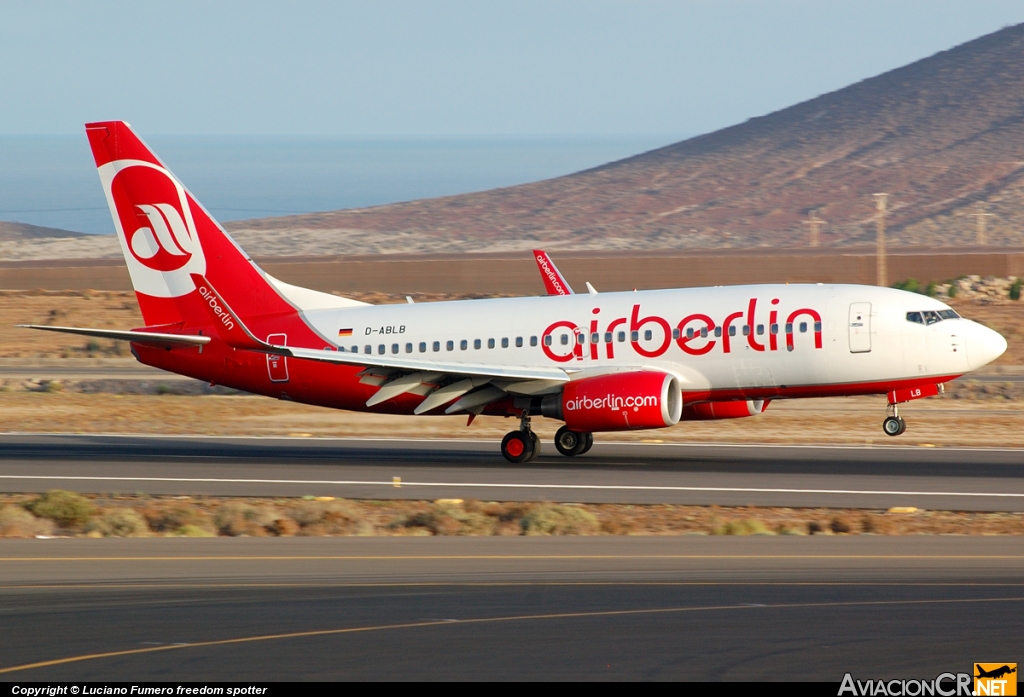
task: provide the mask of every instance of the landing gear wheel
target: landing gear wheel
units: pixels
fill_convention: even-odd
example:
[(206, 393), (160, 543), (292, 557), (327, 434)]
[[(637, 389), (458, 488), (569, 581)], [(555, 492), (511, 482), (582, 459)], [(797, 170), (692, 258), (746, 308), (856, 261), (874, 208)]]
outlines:
[(593, 434), (588, 432), (588, 433), (581, 434), (585, 437), (585, 443), (583, 449), (579, 453), (580, 456), (586, 453), (592, 448), (594, 441)]
[(571, 457), (581, 454), (586, 447), (587, 441), (586, 434), (573, 431), (564, 426), (556, 432), (554, 442), (557, 450), (564, 456)]
[(900, 435), (905, 431), (906, 427), (905, 421), (901, 417), (889, 416), (883, 422), (883, 431), (889, 436), (895, 437)]
[(513, 431), (505, 435), (501, 444), (501, 451), (506, 460), (514, 464), (519, 464), (528, 461), (536, 455), (537, 450), (532, 432), (528, 431)]
[(533, 451), (531, 455), (527, 461), (531, 461), (537, 457), (540, 453), (541, 449), (541, 444), (540, 439), (537, 434), (532, 431), (527, 431), (532, 441), (533, 445)]

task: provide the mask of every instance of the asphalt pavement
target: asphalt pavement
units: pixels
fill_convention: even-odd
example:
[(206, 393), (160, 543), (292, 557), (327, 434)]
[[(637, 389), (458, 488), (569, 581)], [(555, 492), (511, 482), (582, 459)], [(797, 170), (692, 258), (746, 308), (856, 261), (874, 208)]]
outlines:
[(1011, 449), (972, 449), (881, 446), (863, 447), (701, 445), (598, 443), (588, 455), (571, 459), (556, 454), (551, 443), (544, 444), (541, 456), (526, 465), (511, 465), (499, 456), (497, 442), (384, 439), (155, 437), (71, 435), (0, 435), (0, 490), (19, 493), (60, 488), (84, 492), (192, 495), (292, 496), (314, 495), (359, 498), (475, 498), (483, 500), (547, 500), (567, 502), (597, 502), (884, 508), (899, 506), (949, 510), (1024, 511), (1024, 451)]
[(858, 679), (933, 678), (941, 672), (969, 672), (974, 661), (1017, 661), (1024, 627), (1024, 538), (877, 537), (731, 538), (672, 537), (524, 538), (371, 538), (51, 540), (0, 540), (0, 679), (9, 681), (416, 680), (620, 680), (819, 680), (838, 683), (847, 671)]

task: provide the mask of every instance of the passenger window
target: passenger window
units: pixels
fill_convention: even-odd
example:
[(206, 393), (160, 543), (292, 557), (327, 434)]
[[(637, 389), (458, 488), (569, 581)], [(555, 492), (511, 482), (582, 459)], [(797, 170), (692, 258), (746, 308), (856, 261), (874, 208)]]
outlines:
[(770, 326), (770, 331), (772, 335), (777, 335), (779, 332), (779, 327), (777, 323), (772, 323)]
[[(488, 348), (491, 349), (495, 348), (495, 341), (493, 338), (489, 338), (487, 344)], [(507, 339), (506, 342), (507, 344)]]
[(599, 343), (600, 339), (600, 334), (595, 332), (591, 334), (591, 343)]
[(906, 320), (913, 323), (924, 324), (923, 318), (921, 312), (907, 312), (906, 315)]
[(742, 330), (743, 337), (744, 336), (749, 336), (750, 334), (750, 326), (748, 325), (743, 325)]
[(617, 341), (621, 343), (621, 342), (625, 342), (626, 335), (624, 331), (620, 331), (619, 333), (618, 331)]
[(923, 313), (926, 325), (929, 325), (937, 323), (941, 321), (941, 319), (937, 313), (933, 311), (925, 311)]
[(644, 336), (645, 340), (649, 341), (653, 339), (653, 334), (652, 330), (646, 330)]
[(474, 342), (474, 349), (480, 350), (481, 346), (481, 340), (479, 339), (475, 339)]
[(735, 326), (730, 326), (729, 329), (729, 336), (732, 337), (736, 336), (737, 332), (737, 330)]
[(352, 346), (351, 348), (351, 352), (354, 353), (358, 353), (359, 351), (358, 346)]
[[(535, 348), (538, 344), (538, 338), (535, 336), (531, 336), (530, 339), (530, 346)], [(550, 346), (550, 343), (546, 344)]]
[(426, 342), (420, 342), (419, 347), (419, 352), (424, 354), (427, 350), (427, 346)]
[(680, 329), (677, 327), (672, 330), (672, 336), (673, 340), (675, 340), (679, 339), (681, 334)]
[(756, 328), (756, 334), (760, 336), (764, 334), (764, 326), (763, 324), (759, 324)]
[(612, 343), (613, 341), (613, 336), (612, 332), (606, 332), (604, 336), (604, 342), (607, 343)]
[(386, 346), (382, 344), (378, 346), (378, 354), (382, 355), (386, 353)]
[(821, 332), (822, 330), (822, 324), (820, 321), (816, 321), (814, 325), (814, 331), (817, 332)]
[(553, 339), (551, 335), (545, 335), (544, 338), (544, 345), (547, 346), (551, 346), (553, 342)]
[(639, 332), (637, 331), (632, 331), (630, 335), (630, 341), (633, 342), (638, 342), (639, 340)]
[(515, 341), (515, 345), (518, 349), (518, 347), (523, 347), (523, 337), (516, 337)]
[(708, 330), (706, 326), (702, 327), (700, 331), (700, 336), (705, 339), (708, 335)]
[(806, 333), (808, 329), (808, 324), (805, 322), (801, 322), (799, 326), (799, 331), (802, 333)]
[(569, 341), (568, 342), (569, 336), (566, 334), (562, 334), (560, 337), (560, 343), (563, 345), (568, 345)]
[(405, 347), (405, 352), (408, 353), (412, 353), (413, 351), (413, 344), (411, 343), (407, 343)]
[(364, 347), (364, 353), (367, 354), (372, 354), (372, 346), (368, 345), (367, 345), (365, 346)]
[(715, 338), (716, 337), (721, 337), (722, 335), (722, 328), (720, 327), (716, 327), (714, 331)]
[(509, 340), (507, 337), (503, 337), (501, 341), (501, 344), (502, 348), (508, 348), (509, 346)]
[(460, 343), (460, 350), (467, 350), (468, 348), (468, 341), (466, 340), (461, 340)]
[(578, 344), (585, 344), (586, 342), (586, 335), (582, 333), (580, 333), (576, 335), (576, 339)]
[(686, 329), (686, 333), (687, 339), (692, 339), (695, 337), (695, 333), (694, 329), (691, 327)]
[(454, 341), (451, 340), (447, 341), (446, 346), (447, 351), (453, 351), (454, 349)]
[(396, 344), (392, 344), (392, 346), (391, 350), (392, 354), (398, 354), (400, 349), (399, 344), (395, 343)]
[(432, 344), (432, 348), (433, 352), (439, 352), (440, 350), (440, 342), (435, 340)]
[(786, 323), (785, 327), (785, 331), (788, 335), (793, 333), (793, 324), (791, 323)]

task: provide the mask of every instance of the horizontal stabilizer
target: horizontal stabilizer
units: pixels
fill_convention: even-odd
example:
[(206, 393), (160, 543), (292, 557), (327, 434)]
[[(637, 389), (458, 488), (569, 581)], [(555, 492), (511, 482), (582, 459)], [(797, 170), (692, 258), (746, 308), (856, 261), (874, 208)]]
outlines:
[(210, 342), (210, 337), (199, 335), (184, 335), (150, 332), (135, 330), (117, 330), (40, 325), (15, 325), (20, 328), (27, 328), (81, 335), (108, 339), (129, 341), (134, 343), (163, 346), (171, 345), (184, 346), (198, 346)]

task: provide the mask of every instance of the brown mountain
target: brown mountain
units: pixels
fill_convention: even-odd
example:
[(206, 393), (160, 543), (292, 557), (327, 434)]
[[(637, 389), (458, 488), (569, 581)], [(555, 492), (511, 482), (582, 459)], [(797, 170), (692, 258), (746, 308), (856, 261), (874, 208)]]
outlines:
[(73, 238), (88, 237), (83, 233), (60, 229), (44, 227), (23, 223), (0, 221), (0, 241), (29, 240), (43, 238)]
[(808, 238), (807, 215), (813, 209), (823, 221), (823, 244), (852, 245), (874, 239), (872, 192), (890, 192), (889, 226), (892, 245), (941, 245), (973, 243), (978, 210), (992, 214), (987, 223), (990, 244), (1021, 245), (1024, 240), (1024, 25), (1017, 25), (820, 97), (744, 123), (591, 170), (551, 180), (486, 192), (362, 209), (233, 223), (231, 228), (266, 241), (286, 231), (323, 231), (314, 237), (328, 249), (343, 239), (365, 251), (427, 251), (433, 241), (438, 249), (503, 249), (527, 247), (537, 241), (555, 248), (624, 249), (803, 246)]

